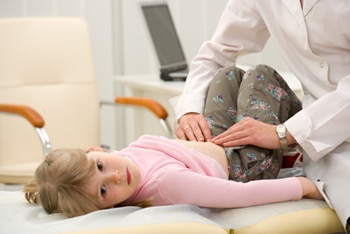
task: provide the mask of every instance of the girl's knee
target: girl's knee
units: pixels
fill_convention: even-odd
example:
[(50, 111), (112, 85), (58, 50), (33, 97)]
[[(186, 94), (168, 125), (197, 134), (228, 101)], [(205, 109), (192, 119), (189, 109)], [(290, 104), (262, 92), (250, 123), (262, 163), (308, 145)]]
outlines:
[(244, 78), (246, 79), (250, 79), (253, 81), (269, 81), (276, 80), (276, 74), (278, 74), (276, 70), (267, 65), (264, 65), (260, 64), (262, 65), (257, 65), (253, 68), (250, 68), (246, 73)]
[(249, 71), (256, 79), (254, 80), (259, 81), (265, 81), (272, 84), (288, 89), (288, 85), (281, 75), (273, 68), (267, 65), (262, 64), (258, 64), (260, 65), (257, 65)]
[(213, 82), (215, 82), (219, 80), (222, 82), (226, 81), (227, 82), (231, 82), (233, 81), (238, 83), (239, 84), (245, 72), (241, 69), (235, 66), (227, 66), (229, 67), (224, 67), (218, 70), (213, 79)]
[(267, 65), (263, 64), (260, 64), (255, 66), (255, 70), (262, 72), (266, 72), (272, 74), (273, 74), (278, 71), (275, 70), (275, 69)]
[(214, 96), (218, 94), (224, 94), (232, 99), (231, 101), (237, 102), (236, 101), (237, 97), (236, 96), (238, 92), (239, 88), (241, 84), (242, 78), (245, 72), (239, 68), (233, 67), (235, 66), (229, 66), (231, 67), (226, 67), (219, 70), (218, 71), (213, 78), (209, 87), (207, 98), (213, 99), (212, 98), (212, 96)]

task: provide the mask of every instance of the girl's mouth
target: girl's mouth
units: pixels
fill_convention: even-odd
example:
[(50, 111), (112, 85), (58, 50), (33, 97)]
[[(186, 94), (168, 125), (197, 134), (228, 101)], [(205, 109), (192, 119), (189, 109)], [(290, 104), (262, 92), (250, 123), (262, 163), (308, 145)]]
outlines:
[(127, 182), (129, 186), (131, 182), (131, 175), (128, 169), (126, 171), (127, 178)]

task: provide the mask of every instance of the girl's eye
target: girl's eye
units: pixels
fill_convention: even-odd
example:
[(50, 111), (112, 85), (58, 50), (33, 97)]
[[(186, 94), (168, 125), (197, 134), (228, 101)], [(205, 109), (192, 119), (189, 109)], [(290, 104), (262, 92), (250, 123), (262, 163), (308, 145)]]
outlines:
[(100, 193), (103, 198), (106, 194), (106, 190), (107, 190), (105, 185), (102, 185), (101, 190), (100, 188)]
[(101, 161), (97, 161), (97, 166), (98, 170), (102, 172), (103, 170), (103, 163)]

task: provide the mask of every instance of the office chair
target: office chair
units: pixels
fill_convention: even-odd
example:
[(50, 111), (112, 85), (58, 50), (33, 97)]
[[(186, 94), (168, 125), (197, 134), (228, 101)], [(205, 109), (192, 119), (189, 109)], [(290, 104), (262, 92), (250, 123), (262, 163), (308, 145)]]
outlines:
[(68, 148), (100, 145), (100, 125), (99, 121), (100, 105), (131, 105), (142, 106), (150, 110), (159, 118), (167, 136), (171, 136), (171, 130), (167, 121), (168, 114), (164, 107), (155, 100), (145, 98), (129, 97), (118, 97), (110, 102), (99, 103), (88, 27), (84, 20), (77, 18), (52, 17), (28, 18), (0, 18), (0, 25), (0, 179), (0, 183), (23, 184), (29, 182), (32, 177), (37, 166), (52, 149), (59, 148)]

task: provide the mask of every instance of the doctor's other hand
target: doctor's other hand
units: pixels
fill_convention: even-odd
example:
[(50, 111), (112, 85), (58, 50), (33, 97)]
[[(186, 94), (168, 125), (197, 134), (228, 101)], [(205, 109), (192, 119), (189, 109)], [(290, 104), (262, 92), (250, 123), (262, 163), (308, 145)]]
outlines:
[(184, 140), (195, 141), (201, 141), (199, 142), (209, 141), (211, 138), (211, 133), (207, 122), (205, 118), (202, 114), (196, 113), (187, 113), (181, 117), (176, 128), (176, 134), (177, 138)]
[(273, 125), (262, 122), (249, 117), (246, 118), (232, 126), (224, 132), (219, 135), (212, 138), (211, 142), (212, 142), (218, 145), (226, 146), (236, 146), (253, 145), (264, 148), (271, 149), (276, 149), (280, 148), (280, 142), (276, 132), (276, 125)]

